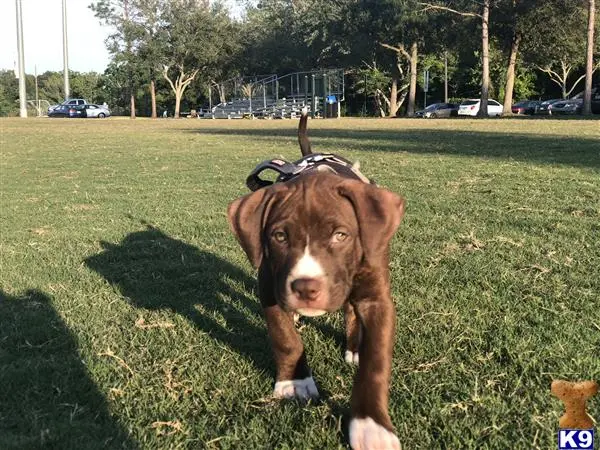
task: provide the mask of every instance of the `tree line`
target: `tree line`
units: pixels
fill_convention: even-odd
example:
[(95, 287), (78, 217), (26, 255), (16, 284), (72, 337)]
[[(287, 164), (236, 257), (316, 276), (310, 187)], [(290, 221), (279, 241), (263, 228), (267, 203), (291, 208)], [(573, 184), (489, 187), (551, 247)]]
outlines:
[[(598, 82), (600, 40), (594, 0), (261, 0), (247, 3), (243, 19), (233, 19), (223, 4), (206, 0), (94, 0), (90, 6), (99, 20), (114, 30), (106, 42), (112, 60), (103, 74), (72, 74), (72, 96), (82, 96), (96, 102), (107, 102), (115, 113), (156, 117), (166, 109), (176, 116), (183, 110), (208, 107), (210, 93), (219, 92), (226, 80), (245, 75), (282, 74), (321, 68), (345, 68), (347, 115), (411, 116), (423, 103), (423, 70), (430, 72), (428, 99), (441, 101), (446, 97), (445, 75), (449, 100), (480, 98), (484, 106), (491, 97), (504, 103), (504, 111), (509, 115), (512, 102), (528, 98), (566, 98), (582, 91), (590, 92)], [(0, 116), (15, 111), (16, 81), (11, 71), (0, 72)], [(60, 72), (50, 72), (37, 77), (41, 95), (49, 101), (61, 100)], [(26, 83), (33, 84), (29, 75)]]

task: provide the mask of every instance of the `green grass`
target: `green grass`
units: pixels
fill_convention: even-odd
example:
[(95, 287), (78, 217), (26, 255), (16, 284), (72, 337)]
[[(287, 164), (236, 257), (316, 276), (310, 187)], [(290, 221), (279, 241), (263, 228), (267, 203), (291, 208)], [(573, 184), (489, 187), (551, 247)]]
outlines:
[[(304, 321), (301, 332), (323, 400), (312, 405), (270, 400), (274, 371), (264, 324), (256, 298), (254, 273), (228, 229), (225, 211), (229, 201), (247, 192), (243, 180), (258, 161), (276, 156), (297, 159), (296, 121), (78, 120), (1, 119), (0, 214), (0, 449), (162, 448), (308, 449), (344, 448), (353, 370), (343, 362), (342, 314)], [(406, 217), (392, 246), (392, 287), (397, 309), (397, 329), (390, 408), (403, 448), (556, 449), (557, 423), (563, 407), (549, 392), (551, 379), (600, 379), (600, 129), (598, 121), (565, 120), (344, 120), (310, 121), (313, 148), (360, 160), (363, 173), (408, 199)], [(600, 421), (600, 395), (587, 408)]]

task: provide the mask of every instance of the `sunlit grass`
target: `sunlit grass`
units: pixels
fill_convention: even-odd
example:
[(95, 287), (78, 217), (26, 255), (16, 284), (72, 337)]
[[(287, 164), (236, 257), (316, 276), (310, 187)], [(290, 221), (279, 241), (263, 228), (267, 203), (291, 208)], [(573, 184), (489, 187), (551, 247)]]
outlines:
[[(353, 370), (343, 362), (341, 315), (306, 321), (301, 331), (323, 400), (316, 404), (276, 403), (269, 398), (274, 374), (266, 332), (255, 294), (254, 274), (227, 226), (225, 211), (229, 201), (245, 193), (244, 178), (259, 161), (277, 156), (299, 158), (294, 121), (98, 120), (1, 120), (0, 263), (0, 448), (236, 448), (338, 448), (347, 445), (344, 437)], [(563, 120), (344, 120), (310, 121), (313, 148), (360, 161), (363, 173), (407, 198), (407, 214), (392, 247), (392, 286), (397, 309), (397, 331), (390, 408), (403, 448), (553, 448), (562, 404), (549, 393), (553, 378), (600, 379), (600, 130), (597, 121)], [(590, 401), (589, 412), (600, 420), (600, 399)]]

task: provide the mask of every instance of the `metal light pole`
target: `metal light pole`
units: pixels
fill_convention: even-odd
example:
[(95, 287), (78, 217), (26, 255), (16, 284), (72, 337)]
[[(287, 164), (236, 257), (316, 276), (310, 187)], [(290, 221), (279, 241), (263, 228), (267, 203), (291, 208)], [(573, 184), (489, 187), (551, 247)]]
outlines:
[(18, 60), (19, 84), (20, 115), (20, 117), (25, 118), (27, 117), (26, 97), (26, 77), (24, 59), (24, 46), (23, 37), (22, 14), (22, 9), (21, 0), (16, 0), (16, 10), (17, 32)]
[(38, 86), (38, 82), (37, 65), (34, 66), (35, 87), (35, 101), (37, 112), (37, 117), (41, 116), (41, 113), (39, 99)]
[(66, 0), (62, 0), (62, 13), (63, 35), (63, 61), (64, 83), (64, 90), (65, 100), (69, 98), (70, 94), (69, 78), (68, 65), (68, 49), (67, 26)]
[(367, 73), (365, 70), (364, 75), (364, 93), (363, 112), (363, 117), (367, 116), (366, 115), (367, 105)]
[(428, 107), (427, 106), (427, 96), (429, 85), (429, 70), (424, 70), (423, 76), (424, 78), (423, 90), (424, 92), (424, 108)]
[(444, 91), (445, 93), (445, 103), (448, 103), (448, 72), (447, 55), (447, 51), (445, 51), (444, 54), (444, 60), (445, 80)]

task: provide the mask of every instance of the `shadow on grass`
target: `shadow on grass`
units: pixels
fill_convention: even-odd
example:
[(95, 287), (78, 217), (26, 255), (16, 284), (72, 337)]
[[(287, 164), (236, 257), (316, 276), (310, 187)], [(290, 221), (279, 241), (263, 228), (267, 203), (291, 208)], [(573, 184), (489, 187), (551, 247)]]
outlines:
[(32, 289), (21, 296), (14, 297), (0, 291), (0, 449), (58, 448), (63, 449), (137, 448), (136, 444), (128, 438), (126, 433), (110, 415), (106, 401), (90, 378), (78, 352), (76, 340), (53, 308), (50, 298), (45, 293)]
[(117, 245), (102, 241), (103, 251), (85, 260), (86, 265), (101, 275), (112, 284), (137, 307), (153, 310), (171, 310), (183, 316), (212, 337), (244, 356), (248, 357), (257, 368), (272, 374), (272, 363), (266, 329), (258, 319), (261, 314), (260, 304), (245, 293), (254, 290), (255, 281), (242, 270), (220, 257), (168, 236), (159, 229), (147, 225), (147, 230), (130, 233)]
[[(200, 329), (246, 358), (260, 370), (274, 377), (274, 367), (260, 303), (246, 294), (256, 289), (256, 280), (241, 269), (218, 256), (171, 237), (155, 227), (147, 226), (147, 230), (130, 233), (118, 245), (102, 242), (104, 251), (85, 260), (87, 266), (101, 275), (112, 284), (137, 307), (153, 310), (169, 309), (181, 315)], [(313, 323), (320, 331), (334, 336), (340, 342), (343, 335), (326, 324)]]
[[(350, 145), (354, 149), (363, 151), (404, 152), (416, 154), (437, 154), (530, 161), (545, 164), (563, 164), (583, 167), (600, 168), (600, 154), (598, 150), (599, 138), (571, 136), (567, 137), (538, 134), (520, 134), (495, 132), (431, 129), (334, 129), (310, 129), (309, 133), (313, 144), (313, 151), (339, 152)], [(192, 133), (238, 136), (247, 136), (253, 139), (263, 139), (267, 140), (280, 139), (287, 144), (289, 140), (295, 138), (295, 123), (290, 123), (290, 128), (234, 128), (204, 127), (187, 130)], [(570, 122), (564, 121), (563, 126), (568, 127)], [(533, 128), (535, 123), (531, 122)]]

